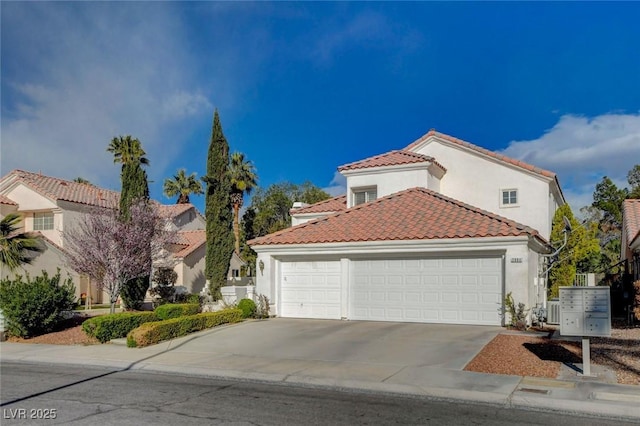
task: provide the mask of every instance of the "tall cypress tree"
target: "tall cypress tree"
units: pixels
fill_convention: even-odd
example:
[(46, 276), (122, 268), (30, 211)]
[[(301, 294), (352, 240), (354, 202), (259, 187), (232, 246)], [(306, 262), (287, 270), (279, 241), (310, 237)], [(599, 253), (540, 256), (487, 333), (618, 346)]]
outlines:
[[(120, 218), (125, 221), (129, 219), (129, 210), (132, 203), (140, 199), (149, 200), (149, 190), (147, 174), (141, 165), (148, 165), (149, 161), (145, 157), (145, 153), (139, 140), (129, 136), (113, 138), (107, 150), (114, 154), (114, 162), (122, 162), (121, 181), (122, 186), (119, 206), (120, 210)], [(128, 309), (140, 309), (150, 284), (150, 269), (149, 274), (129, 281), (124, 285), (121, 291), (121, 296)]]
[(214, 115), (211, 138), (208, 152), (207, 169), (207, 175), (202, 178), (207, 185), (205, 202), (206, 232), (207, 241), (205, 275), (209, 283), (209, 287), (211, 294), (215, 300), (220, 299), (220, 287), (225, 284), (230, 261), (234, 247), (234, 237), (232, 228), (233, 222), (232, 207), (230, 198), (231, 186), (228, 170), (229, 160), (229, 149), (227, 141), (223, 133), (217, 108)]

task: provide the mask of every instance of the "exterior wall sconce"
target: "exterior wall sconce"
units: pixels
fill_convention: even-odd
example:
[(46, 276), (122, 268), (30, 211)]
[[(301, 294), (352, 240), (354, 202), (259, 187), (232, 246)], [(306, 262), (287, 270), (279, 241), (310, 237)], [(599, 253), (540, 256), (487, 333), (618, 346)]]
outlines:
[(263, 275), (264, 265), (264, 264), (263, 260), (260, 260), (258, 266), (259, 264), (259, 270), (260, 268), (261, 275)]

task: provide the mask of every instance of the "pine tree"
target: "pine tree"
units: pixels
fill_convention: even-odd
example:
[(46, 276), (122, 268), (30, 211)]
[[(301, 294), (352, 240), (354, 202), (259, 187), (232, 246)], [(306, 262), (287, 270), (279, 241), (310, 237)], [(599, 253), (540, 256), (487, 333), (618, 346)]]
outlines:
[(234, 237), (232, 227), (233, 221), (231, 200), (229, 195), (231, 191), (231, 185), (228, 171), (229, 159), (229, 149), (227, 141), (223, 133), (217, 109), (215, 110), (207, 162), (207, 174), (203, 179), (207, 186), (206, 191), (205, 209), (207, 246), (206, 255), (205, 275), (209, 283), (209, 289), (214, 299), (220, 299), (220, 287), (225, 284), (230, 261), (234, 247)]

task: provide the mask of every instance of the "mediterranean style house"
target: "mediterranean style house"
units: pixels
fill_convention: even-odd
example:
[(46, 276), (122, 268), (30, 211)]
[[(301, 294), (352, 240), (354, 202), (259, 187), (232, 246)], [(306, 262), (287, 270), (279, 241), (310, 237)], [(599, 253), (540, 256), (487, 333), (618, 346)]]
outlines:
[(556, 174), (493, 152), (456, 138), (432, 130), (404, 148), (341, 166), (337, 170), (346, 178), (347, 194), (317, 204), (292, 208), (292, 227), (248, 242), (257, 253), (256, 293), (265, 295), (271, 300), (273, 313), (284, 317), (495, 325), (503, 324), (501, 313), (506, 295), (511, 293), (516, 303), (523, 303), (529, 308), (543, 305), (546, 300), (545, 281), (541, 278), (544, 255), (551, 251), (549, 241), (554, 213), (565, 201)]
[[(89, 213), (92, 208), (112, 208), (118, 205), (120, 196), (118, 192), (100, 188), (90, 184), (74, 182), (20, 170), (14, 170), (0, 179), (0, 218), (10, 213), (18, 213), (22, 218), (22, 230), (40, 233), (45, 247), (44, 252), (35, 257), (32, 264), (24, 266), (17, 274), (27, 273), (32, 276), (40, 275), (43, 269), (51, 275), (60, 267), (63, 277), (68, 274), (73, 278), (78, 299), (82, 293), (91, 295), (94, 303), (108, 302), (108, 297), (99, 290), (94, 283), (89, 284), (89, 278), (80, 275), (68, 267), (65, 261), (65, 245), (62, 231), (71, 227), (81, 216)], [(175, 270), (178, 276), (176, 285), (181, 292), (199, 293), (205, 285), (204, 268), (206, 247), (205, 220), (193, 205), (189, 204), (159, 205), (160, 214), (168, 219), (169, 223), (178, 233), (178, 239), (170, 250), (175, 260)], [(8, 271), (2, 270), (2, 278), (10, 276)]]

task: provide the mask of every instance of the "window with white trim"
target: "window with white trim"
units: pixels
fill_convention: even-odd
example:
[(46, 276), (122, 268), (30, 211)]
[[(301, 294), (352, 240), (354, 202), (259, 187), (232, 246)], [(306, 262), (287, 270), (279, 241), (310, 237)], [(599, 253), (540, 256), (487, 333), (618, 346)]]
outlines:
[(369, 202), (375, 200), (377, 197), (377, 187), (367, 188), (355, 189), (351, 192), (353, 192), (353, 206)]
[(53, 213), (46, 212), (44, 213), (34, 213), (34, 230), (54, 230), (54, 217)]
[(501, 192), (502, 196), (501, 197), (501, 206), (509, 207), (518, 205), (518, 200), (517, 189), (503, 189)]

